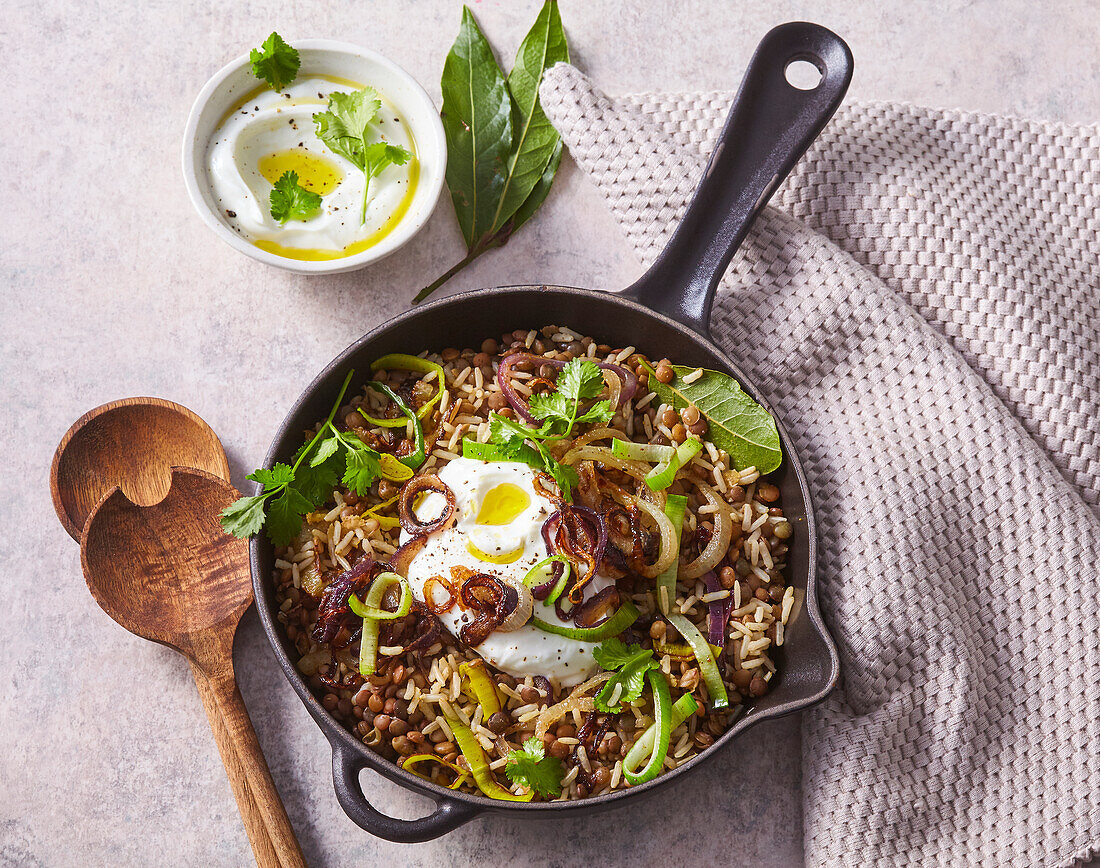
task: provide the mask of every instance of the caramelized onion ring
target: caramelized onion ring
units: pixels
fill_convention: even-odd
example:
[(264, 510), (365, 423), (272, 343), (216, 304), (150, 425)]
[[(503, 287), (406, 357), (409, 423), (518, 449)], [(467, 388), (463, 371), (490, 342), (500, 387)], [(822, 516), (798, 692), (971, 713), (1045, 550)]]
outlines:
[(541, 742), (550, 725), (563, 717), (574, 709), (585, 712), (592, 711), (594, 707), (594, 698), (586, 694), (607, 682), (614, 673), (610, 672), (603, 672), (594, 676), (574, 689), (567, 698), (543, 711), (536, 720), (535, 735)]
[(397, 549), (391, 557), (390, 562), (390, 569), (397, 574), (407, 578), (410, 563), (422, 549), (427, 541), (427, 535), (415, 537)]
[(486, 573), (476, 573), (463, 581), (459, 594), (460, 601), (478, 613), (473, 621), (462, 626), (460, 630), (460, 640), (472, 647), (481, 643), (505, 620), (512, 610), (508, 607), (509, 599), (506, 587), (500, 580)]
[(411, 605), (409, 617), (415, 617), (416, 621), (411, 642), (405, 644), (404, 648), (406, 652), (418, 650), (424, 650), (430, 647), (440, 637), (440, 624), (438, 620), (422, 602), (414, 600)]
[[(440, 478), (433, 474), (424, 474), (409, 480), (402, 488), (398, 503), (400, 523), (403, 530), (414, 536), (422, 536), (444, 528), (453, 520), (456, 510), (456, 502), (454, 494)], [(444, 510), (437, 518), (425, 522), (416, 517), (412, 502), (420, 493), (428, 491), (438, 493), (444, 496), (446, 503)]]
[(695, 579), (713, 569), (722, 559), (728, 551), (732, 535), (732, 520), (728, 506), (709, 485), (696, 481), (697, 486), (707, 500), (716, 509), (713, 514), (714, 530), (707, 545), (697, 558), (679, 569), (679, 577), (685, 579)]
[(534, 603), (534, 598), (531, 590), (525, 586), (508, 583), (506, 587), (506, 593), (510, 598), (514, 594), (514, 603), (510, 603), (512, 609), (497, 628), (497, 632), (512, 632), (527, 623), (533, 613)]
[(620, 470), (633, 478), (639, 483), (637, 489), (639, 495), (648, 501), (657, 505), (663, 511), (666, 498), (666, 491), (651, 491), (645, 483), (646, 476), (652, 468), (640, 462), (615, 457), (609, 448), (589, 445), (575, 446), (562, 457), (560, 463), (570, 466), (584, 460), (594, 461), (603, 466)]
[(578, 627), (587, 628), (597, 627), (607, 621), (618, 608), (620, 600), (620, 592), (612, 586), (603, 589), (576, 607), (575, 614), (573, 620)]
[(658, 557), (654, 564), (650, 565), (639, 564), (638, 571), (644, 578), (655, 578), (662, 573), (675, 561), (678, 555), (675, 530), (671, 521), (663, 510), (657, 508), (652, 504), (641, 498), (635, 498), (633, 502), (653, 520), (660, 532), (661, 537), (660, 550)]
[(324, 588), (319, 605), (317, 621), (312, 634), (314, 641), (321, 645), (331, 643), (344, 626), (350, 631), (361, 625), (361, 619), (352, 613), (348, 604), (348, 598), (353, 593), (359, 594), (369, 586), (383, 566), (368, 557), (364, 557), (348, 570), (339, 574)]
[[(423, 592), (426, 607), (435, 615), (441, 615), (454, 607), (456, 600), (456, 594), (448, 580), (438, 575), (433, 575), (424, 583)], [(448, 596), (444, 604), (440, 604), (435, 601), (434, 590), (436, 585), (443, 587)]]

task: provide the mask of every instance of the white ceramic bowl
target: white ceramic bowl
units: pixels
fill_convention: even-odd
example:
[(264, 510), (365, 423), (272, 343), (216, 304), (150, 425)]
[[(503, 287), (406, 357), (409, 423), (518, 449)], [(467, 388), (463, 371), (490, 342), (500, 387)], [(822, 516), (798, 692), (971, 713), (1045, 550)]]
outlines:
[(293, 40), (292, 45), (300, 52), (301, 66), (298, 75), (321, 74), (342, 78), (372, 86), (392, 102), (408, 124), (415, 141), (419, 163), (419, 179), (410, 208), (394, 229), (379, 243), (362, 252), (343, 258), (319, 261), (290, 259), (261, 249), (245, 239), (230, 227), (214, 200), (208, 175), (207, 150), (211, 138), (223, 116), (260, 82), (252, 74), (248, 55), (243, 55), (225, 66), (206, 83), (193, 105), (183, 138), (183, 171), (187, 191), (197, 212), (216, 234), (235, 249), (259, 261), (294, 272), (306, 274), (337, 273), (358, 269), (388, 256), (412, 238), (427, 221), (435, 207), (444, 181), (447, 155), (446, 142), (438, 111), (423, 88), (402, 68), (376, 52), (347, 43), (324, 39)]

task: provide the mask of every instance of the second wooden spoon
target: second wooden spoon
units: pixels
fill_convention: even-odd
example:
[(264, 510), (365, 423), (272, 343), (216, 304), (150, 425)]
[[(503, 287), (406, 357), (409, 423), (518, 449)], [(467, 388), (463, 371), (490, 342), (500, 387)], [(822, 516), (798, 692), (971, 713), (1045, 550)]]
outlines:
[(227, 535), (220, 526), (217, 515), (239, 494), (228, 482), (202, 471), (178, 467), (171, 470), (171, 485), (165, 498), (153, 506), (136, 506), (117, 488), (105, 495), (90, 514), (81, 539), (81, 558), (88, 587), (103, 610), (130, 632), (176, 649), (189, 660), (258, 864), (265, 866), (305, 866), (304, 858), (266, 763), (235, 680), (232, 657), (233, 639), (240, 618), (252, 600), (247, 542)]

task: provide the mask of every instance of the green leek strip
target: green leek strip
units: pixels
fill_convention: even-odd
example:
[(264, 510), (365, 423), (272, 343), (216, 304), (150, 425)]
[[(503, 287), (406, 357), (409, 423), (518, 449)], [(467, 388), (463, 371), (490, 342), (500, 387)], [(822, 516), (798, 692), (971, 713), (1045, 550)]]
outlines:
[(597, 643), (618, 635), (637, 620), (641, 614), (630, 600), (624, 600), (621, 606), (610, 619), (595, 627), (588, 628), (568, 627), (543, 621), (536, 616), (532, 616), (532, 624), (540, 630), (580, 641)]
[(614, 438), (611, 446), (613, 455), (620, 458), (655, 463), (666, 462), (675, 455), (676, 450), (673, 446), (654, 444), (641, 444), (618, 438)]
[(361, 517), (365, 519), (373, 518), (378, 521), (382, 528), (388, 530), (396, 528), (400, 523), (397, 517), (380, 515), (377, 511), (390, 507), (398, 500), (398, 495), (363, 512)]
[(688, 645), (680, 643), (662, 643), (654, 642), (654, 651), (658, 656), (667, 655), (672, 658), (681, 659), (694, 659), (694, 650)]
[(528, 588), (543, 584), (552, 576), (552, 569), (542, 569), (555, 562), (564, 564), (564, 569), (561, 577), (551, 590), (547, 598), (541, 602), (543, 606), (550, 606), (558, 599), (566, 586), (570, 577), (572, 569), (572, 562), (563, 555), (553, 555), (534, 565), (528, 572), (522, 582)]
[(729, 703), (727, 691), (709, 644), (692, 622), (682, 615), (674, 613), (666, 616), (671, 624), (678, 630), (692, 648), (711, 699), (711, 710), (728, 709)]
[(670, 486), (675, 479), (678, 471), (692, 460), (702, 447), (702, 441), (696, 438), (689, 438), (677, 447), (673, 456), (666, 462), (657, 465), (645, 478), (646, 485), (652, 490), (657, 491), (662, 490)]
[(673, 525), (674, 533), (674, 547), (677, 553), (669, 567), (657, 577), (656, 584), (658, 605), (662, 613), (667, 615), (671, 605), (675, 598), (676, 584), (679, 565), (679, 554), (684, 516), (687, 502), (687, 497), (680, 495), (669, 495), (666, 500), (665, 513)]
[(462, 439), (462, 457), (485, 461), (507, 461), (525, 464), (543, 470), (544, 464), (541, 454), (536, 449), (525, 443), (515, 449), (513, 453), (506, 453), (499, 445), (491, 443), (481, 443), (469, 437)]
[[(396, 460), (410, 470), (418, 469), (426, 457), (423, 427), (418, 416), (412, 410), (409, 405), (386, 385), (372, 380), (367, 385), (385, 393), (401, 411), (406, 418), (412, 423), (414, 432), (415, 446), (413, 453), (396, 459), (391, 455), (391, 461)], [(370, 416), (359, 406), (358, 411), (367, 420), (373, 424), (378, 424), (384, 427), (399, 427), (395, 425), (381, 424), (396, 421), (388, 419), (382, 420)], [(385, 457), (384, 453), (383, 458), (383, 477), (397, 481), (403, 481), (411, 477), (411, 473), (401, 476), (388, 476), (386, 472)]]
[[(359, 667), (361, 675), (365, 677), (374, 674), (376, 669), (379, 634), (379, 621), (396, 619), (407, 615), (411, 608), (412, 594), (407, 582), (403, 577), (391, 572), (383, 572), (376, 577), (362, 603), (354, 594), (349, 596), (349, 607), (357, 615), (363, 618)], [(393, 612), (384, 611), (381, 607), (383, 596), (396, 582), (401, 588), (402, 594), (397, 610)]]
[(469, 766), (475, 782), (485, 796), (499, 800), (522, 802), (530, 801), (533, 797), (533, 790), (523, 795), (517, 795), (499, 785), (493, 777), (483, 750), (476, 737), (468, 727), (460, 721), (448, 717), (447, 722), (459, 747)]
[(461, 675), (468, 679), (471, 688), (478, 702), (483, 710), (483, 717), (487, 720), (492, 714), (501, 711), (501, 704), (497, 690), (482, 661), (474, 661), (461, 664), (459, 668)]
[[(657, 724), (652, 725), (638, 738), (628, 752), (623, 761), (624, 772), (631, 774), (651, 753), (657, 733)], [(673, 731), (689, 717), (697, 711), (699, 706), (692, 694), (684, 694), (672, 705), (669, 732)]]
[[(418, 408), (417, 415), (420, 419), (424, 419), (440, 399), (445, 389), (445, 374), (442, 366), (419, 357), (397, 353), (393, 353), (380, 358), (371, 364), (371, 370), (401, 370), (424, 374), (433, 373), (437, 374), (438, 388), (437, 393), (426, 403)], [(380, 419), (367, 416), (368, 421), (380, 427), (400, 427), (406, 425), (406, 420), (402, 418), (390, 419)]]
[(433, 761), (451, 770), (456, 776), (454, 781), (447, 788), (454, 790), (461, 786), (469, 778), (469, 772), (452, 763), (447, 762), (440, 757), (433, 754), (415, 754), (403, 759), (400, 764), (402, 768), (419, 777), (430, 782), (433, 780), (428, 776), (413, 767), (427, 761)]
[(654, 733), (653, 746), (648, 760), (640, 771), (634, 773), (624, 761), (623, 772), (624, 776), (631, 785), (637, 785), (653, 779), (661, 772), (667, 754), (673, 725), (673, 709), (668, 681), (663, 672), (651, 669), (645, 674), (652, 690), (654, 699), (654, 723), (651, 728)]
[(404, 482), (412, 478), (413, 474), (413, 469), (404, 463), (395, 456), (388, 453), (381, 453), (380, 460), (381, 476), (385, 479), (398, 482)]

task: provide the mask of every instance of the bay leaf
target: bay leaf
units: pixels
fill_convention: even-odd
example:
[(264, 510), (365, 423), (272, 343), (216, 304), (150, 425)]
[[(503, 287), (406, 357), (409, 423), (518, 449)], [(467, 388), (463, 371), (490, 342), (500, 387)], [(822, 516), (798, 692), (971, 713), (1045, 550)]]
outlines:
[(782, 453), (775, 421), (769, 412), (749, 396), (735, 379), (721, 372), (705, 369), (699, 378), (687, 384), (682, 379), (699, 369), (685, 366), (672, 366), (675, 376), (669, 384), (659, 382), (652, 367), (647, 365), (650, 389), (656, 392), (661, 402), (679, 410), (692, 403), (708, 421), (707, 439), (729, 454), (733, 466), (740, 471), (754, 465), (762, 475), (777, 469), (782, 461)]
[(443, 101), (441, 115), (448, 147), (446, 179), (462, 233), (468, 248), (474, 248), (483, 237), (491, 232), (503, 191), (512, 146), (514, 105), (505, 78), (487, 41), (468, 7), (464, 6), (460, 31), (446, 59), (441, 84)]
[(546, 170), (560, 144), (560, 136), (544, 113), (539, 100), (539, 87), (545, 70), (559, 62), (569, 62), (569, 52), (556, 0), (546, 0), (535, 22), (518, 49), (514, 66), (507, 79), (514, 106), (514, 140), (503, 190), (492, 232), (501, 227), (528, 199), (530, 194), (543, 178)]

